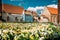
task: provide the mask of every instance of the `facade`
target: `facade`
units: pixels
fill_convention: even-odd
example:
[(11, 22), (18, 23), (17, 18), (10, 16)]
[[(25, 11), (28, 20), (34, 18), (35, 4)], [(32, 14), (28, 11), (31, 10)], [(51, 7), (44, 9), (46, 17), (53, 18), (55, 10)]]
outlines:
[(22, 7), (14, 6), (6, 4), (3, 4), (2, 7), (2, 19), (6, 21), (7, 22), (21, 22), (22, 20), (23, 9), (24, 10)]
[(12, 14), (6, 13), (2, 13), (2, 19), (3, 19), (7, 22), (21, 22), (22, 18), (22, 15), (20, 14)]
[[(7, 22), (34, 22), (34, 20), (33, 20), (35, 16), (36, 18), (37, 14), (37, 13), (32, 11), (26, 10), (25, 10), (21, 7), (9, 5), (7, 4), (3, 4), (2, 7), (3, 7), (2, 10), (3, 10), (2, 15), (2, 19)], [(13, 8), (13, 9), (12, 10), (12, 8)]]
[(24, 18), (23, 16), (24, 22), (33, 22), (33, 16), (31, 15), (24, 14)]
[(41, 15), (40, 18), (40, 22), (49, 22), (48, 16), (47, 18), (45, 15)]
[(32, 11), (24, 10), (23, 17), (23, 22), (33, 22), (33, 16), (31, 12)]
[(36, 12), (32, 12), (33, 17), (33, 21), (35, 22), (39, 22), (37, 21), (38, 19), (38, 14)]
[(57, 21), (58, 13), (58, 9), (49, 7), (45, 7), (45, 8), (42, 13), (41, 15), (45, 15), (48, 19), (48, 21), (53, 23), (57, 24), (58, 20)]

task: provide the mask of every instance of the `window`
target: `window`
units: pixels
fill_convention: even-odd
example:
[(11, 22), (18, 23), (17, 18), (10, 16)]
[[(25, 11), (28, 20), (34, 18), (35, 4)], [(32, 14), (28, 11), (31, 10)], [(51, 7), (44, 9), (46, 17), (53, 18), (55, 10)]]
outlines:
[(9, 21), (9, 16), (7, 16), (7, 21)]
[(15, 17), (15, 20), (18, 21), (18, 19), (19, 18)]
[(21, 23), (23, 20), (23, 18), (20, 18)]

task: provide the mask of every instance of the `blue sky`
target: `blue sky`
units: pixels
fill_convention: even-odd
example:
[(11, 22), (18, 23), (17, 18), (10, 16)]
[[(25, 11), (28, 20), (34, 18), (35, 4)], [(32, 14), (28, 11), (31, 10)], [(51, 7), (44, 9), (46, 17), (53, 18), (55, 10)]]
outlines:
[(29, 8), (27, 7), (32, 7), (41, 6), (45, 6), (53, 4), (57, 4), (56, 5), (58, 4), (58, 0), (2, 0), (3, 3), (8, 4), (14, 5), (17, 6), (21, 6), (25, 9)]

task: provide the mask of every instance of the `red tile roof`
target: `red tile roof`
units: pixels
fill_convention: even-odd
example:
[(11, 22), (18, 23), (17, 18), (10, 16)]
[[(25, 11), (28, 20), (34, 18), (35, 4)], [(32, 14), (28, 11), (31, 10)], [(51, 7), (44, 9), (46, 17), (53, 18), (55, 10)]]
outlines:
[(57, 8), (47, 7), (50, 13), (52, 14), (56, 14), (57, 16), (58, 12), (58, 9)]
[(32, 12), (33, 16), (37, 16), (37, 13), (36, 12)]
[(22, 14), (22, 13), (24, 9), (24, 8), (17, 6), (15, 6), (7, 4), (3, 4), (2, 6), (2, 10), (7, 13), (18, 14)]
[(31, 15), (36, 16), (37, 16), (37, 13), (29, 10), (27, 10), (23, 11), (29, 15), (33, 14)]

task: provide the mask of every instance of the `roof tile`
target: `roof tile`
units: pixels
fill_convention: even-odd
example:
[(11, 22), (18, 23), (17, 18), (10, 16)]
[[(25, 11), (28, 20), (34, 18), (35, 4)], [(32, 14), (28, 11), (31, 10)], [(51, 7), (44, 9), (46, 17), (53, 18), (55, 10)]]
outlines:
[(2, 6), (2, 10), (7, 13), (18, 14), (22, 14), (22, 13), (24, 9), (23, 7), (15, 6), (7, 4), (3, 4)]
[(52, 14), (56, 14), (57, 16), (58, 12), (58, 9), (57, 8), (47, 7), (50, 13)]

